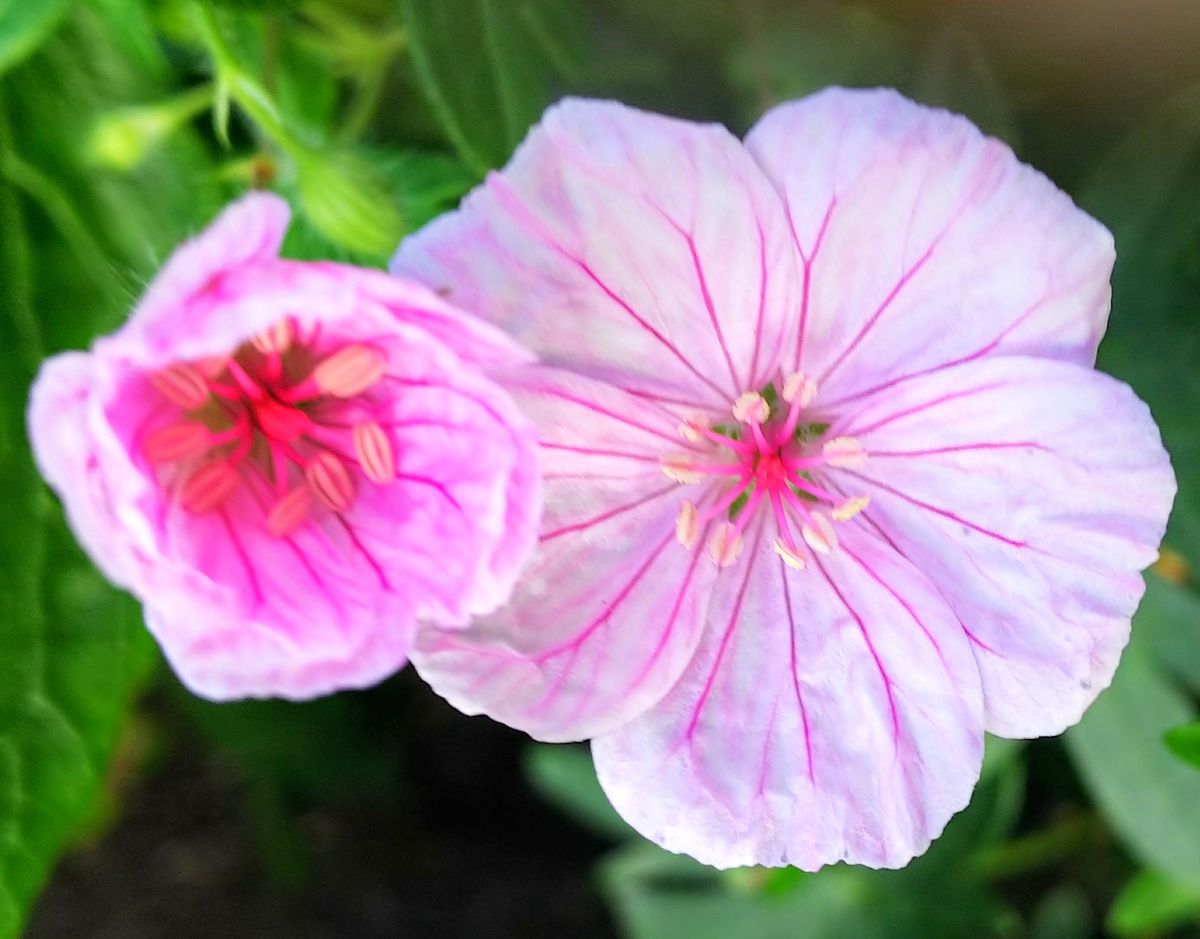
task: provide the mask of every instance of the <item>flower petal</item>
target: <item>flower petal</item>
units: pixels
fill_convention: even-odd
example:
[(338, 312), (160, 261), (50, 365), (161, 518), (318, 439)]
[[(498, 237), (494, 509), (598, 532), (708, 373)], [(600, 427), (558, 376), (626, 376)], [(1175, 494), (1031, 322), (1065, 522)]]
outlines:
[(991, 354), (1018, 353), (1091, 364), (1108, 315), (1113, 248), (1111, 235), (1038, 172), (1020, 163), (1005, 144), (986, 138), (966, 119), (914, 104), (893, 91), (832, 89), (769, 111), (747, 137), (747, 144), (785, 199), (803, 264), (802, 336), (793, 364), (816, 379), (826, 402), (849, 397), (907, 376)]
[[(212, 331), (210, 325), (196, 313), (203, 309), (219, 309), (222, 279), (243, 268), (276, 259), (290, 220), (290, 208), (278, 195), (255, 191), (231, 205), (200, 234), (177, 249), (153, 281), (123, 329), (112, 338), (99, 341), (98, 346), (108, 343), (139, 349), (142, 361), (189, 358), (180, 352), (181, 344), (185, 349), (194, 334)], [(243, 325), (238, 334), (220, 338), (217, 344), (230, 348), (254, 333), (255, 324)]]
[(748, 548), (739, 564), (724, 570), (716, 588), (703, 641), (693, 662), (670, 693), (644, 716), (592, 742), (599, 779), (617, 810), (640, 832), (665, 847), (718, 867), (790, 864), (809, 870), (842, 860), (877, 867), (898, 867), (926, 849), (953, 813), (965, 806), (980, 770), (983, 745), (982, 708), (978, 674), (967, 642), (950, 611), (922, 574), (862, 529), (848, 531), (842, 548), (798, 573), (769, 551), (770, 525), (764, 523), (748, 536)]
[(468, 714), (484, 713), (544, 740), (583, 739), (639, 713), (665, 693), (685, 666), (697, 641), (713, 573), (700, 545), (689, 551), (676, 541), (675, 518), (689, 488), (672, 483), (661, 471), (657, 458), (668, 441), (679, 446), (675, 418), (660, 408), (604, 384), (549, 368), (531, 368), (508, 376), (506, 387), (540, 429), (545, 499), (540, 545), (524, 573), (512, 601), (493, 616), (482, 618), (465, 630), (422, 630), (411, 658), (423, 677), (454, 705)]
[(775, 373), (779, 349), (795, 312), (798, 282), (791, 238), (777, 195), (740, 143), (722, 128), (658, 116), (608, 102), (569, 100), (550, 109), (504, 170), (470, 195), (458, 212), (445, 216), (403, 243), (391, 268), (441, 290), (457, 305), (490, 318), (548, 362), (643, 393), (726, 407), (740, 392), (760, 386)]
[(1077, 721), (1085, 708), (1110, 681), (1144, 587), (1139, 572), (1154, 561), (1176, 488), (1172, 471), (1149, 411), (1127, 386), (1087, 368), (1041, 359), (999, 356), (909, 381), (863, 403), (844, 429), (860, 438), (870, 457), (862, 469), (840, 471), (846, 490), (871, 497), (863, 516), (935, 582), (972, 640), (984, 683), (988, 730), (1004, 736), (1025, 737), (1057, 733)]

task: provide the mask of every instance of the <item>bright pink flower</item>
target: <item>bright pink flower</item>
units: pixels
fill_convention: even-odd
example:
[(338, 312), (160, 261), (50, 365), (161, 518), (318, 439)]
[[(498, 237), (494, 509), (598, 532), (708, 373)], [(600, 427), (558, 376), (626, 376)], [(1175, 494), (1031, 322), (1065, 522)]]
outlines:
[(109, 578), (144, 601), (147, 623), (186, 685), (211, 698), (263, 695), (303, 697), (376, 682), (405, 663), (418, 618), (456, 627), (502, 603), (536, 538), (540, 499), (534, 431), (485, 371), (528, 361), (528, 356), (502, 334), (451, 307), (425, 289), (377, 271), (277, 257), (289, 216), (285, 202), (271, 195), (248, 195), (170, 259), (126, 324), (87, 353), (65, 353), (46, 363), (32, 391), (28, 428), (41, 471), (63, 500), (74, 533)]
[(547, 741), (592, 737), (599, 777), (616, 808), (650, 839), (714, 865), (853, 862), (897, 867), (923, 850), (968, 799), (979, 772), (985, 730), (1012, 738), (1057, 733), (1076, 720), (1112, 676), (1172, 502), (1174, 478), (1151, 416), (1128, 388), (1091, 368), (1108, 312), (1112, 238), (1047, 180), (961, 118), (917, 106), (894, 93), (833, 90), (772, 110), (741, 144), (722, 128), (678, 121), (607, 103), (572, 101), (551, 110), (502, 173), (401, 248), (395, 266), (506, 328), (544, 360), (509, 386), (540, 427), (546, 499), (540, 548), (512, 604), (462, 632), (423, 632), (413, 659), (422, 675), (462, 710), (487, 713)]

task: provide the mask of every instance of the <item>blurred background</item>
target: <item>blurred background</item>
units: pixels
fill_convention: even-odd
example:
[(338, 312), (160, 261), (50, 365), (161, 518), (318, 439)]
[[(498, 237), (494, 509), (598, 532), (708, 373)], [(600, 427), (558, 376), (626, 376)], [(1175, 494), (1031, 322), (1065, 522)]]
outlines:
[[(883, 0), (851, 3), (721, 0), (0, 0), (0, 613), (0, 939), (255, 937), (603, 937), (717, 939), (996, 937), (1017, 939), (1200, 936), (1200, 601), (1192, 571), (1200, 560), (1200, 10), (1195, 0)], [(926, 856), (899, 873), (837, 867), (812, 875), (789, 869), (716, 872), (639, 840), (606, 805), (584, 747), (537, 745), (497, 724), (456, 714), (408, 671), (372, 690), (303, 704), (252, 702), (217, 706), (192, 698), (174, 682), (141, 626), (137, 605), (105, 585), (78, 551), (31, 465), (22, 425), (25, 396), (39, 359), (115, 328), (174, 244), (203, 226), (225, 201), (255, 185), (280, 190), (298, 211), (286, 252), (382, 265), (401, 236), (453, 205), (489, 168), (501, 165), (547, 103), (567, 92), (603, 96), (744, 131), (769, 105), (831, 84), (886, 85), (965, 114), (1045, 172), (1117, 235), (1113, 319), (1100, 362), (1151, 403), (1174, 459), (1181, 489), (1168, 539), (1116, 680), (1079, 726), (1058, 740), (992, 742), (976, 797)]]

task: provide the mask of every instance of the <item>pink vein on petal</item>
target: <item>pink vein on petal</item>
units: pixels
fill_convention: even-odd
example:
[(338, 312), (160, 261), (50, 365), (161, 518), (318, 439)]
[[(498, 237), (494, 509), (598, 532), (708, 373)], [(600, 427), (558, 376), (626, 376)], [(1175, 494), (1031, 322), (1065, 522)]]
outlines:
[(790, 671), (795, 698), (801, 718), (804, 736), (809, 779), (815, 784), (815, 776), (810, 725), (806, 707), (803, 700), (797, 668), (798, 664), (796, 641), (796, 625), (790, 595), (788, 572), (786, 565), (781, 558), (779, 562), (785, 603), (788, 614), (789, 636)]
[(824, 578), (858, 627), (880, 675), (888, 701), (893, 733), (894, 755), (898, 756), (900, 735), (899, 713), (894, 694), (892, 680), (877, 651), (866, 626), (861, 616), (848, 601), (819, 559), (814, 555), (814, 562)]
[(544, 543), (565, 534), (583, 531), (600, 524), (620, 515), (633, 510), (678, 488), (673, 483), (639, 498), (633, 502), (623, 504), (593, 517), (580, 522), (564, 526), (541, 535), (539, 541)]

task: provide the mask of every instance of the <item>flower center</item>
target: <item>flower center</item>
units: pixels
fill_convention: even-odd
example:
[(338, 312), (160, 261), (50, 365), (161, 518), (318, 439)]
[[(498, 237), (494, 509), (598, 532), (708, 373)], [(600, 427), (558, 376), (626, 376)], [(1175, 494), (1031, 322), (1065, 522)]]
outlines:
[(348, 344), (319, 356), (313, 349), (315, 334), (303, 340), (290, 320), (283, 320), (226, 356), (201, 361), (176, 363), (147, 376), (160, 395), (180, 410), (177, 419), (146, 435), (140, 444), (146, 457), (164, 471), (184, 509), (197, 515), (219, 510), (251, 474), (260, 477), (271, 490), (273, 502), (267, 513), (267, 529), (278, 538), (290, 535), (321, 506), (336, 513), (347, 510), (357, 495), (354, 466), (372, 483), (386, 485), (395, 479), (395, 454), (391, 440), (378, 422), (361, 417), (371, 409), (366, 393), (385, 375), (387, 360), (382, 351), (365, 344)]
[(698, 499), (682, 503), (676, 523), (677, 539), (689, 549), (697, 544), (705, 526), (720, 518), (708, 542), (709, 555), (719, 567), (735, 563), (744, 545), (744, 531), (760, 507), (774, 515), (778, 531), (774, 547), (786, 563), (800, 570), (808, 564), (802, 542), (811, 552), (828, 553), (839, 545), (834, 523), (849, 520), (868, 506), (867, 497), (846, 498), (830, 490), (829, 481), (834, 470), (861, 466), (868, 456), (855, 438), (826, 436), (829, 427), (807, 412), (818, 391), (811, 380), (799, 373), (788, 376), (777, 391), (774, 385), (740, 395), (731, 408), (735, 424), (711, 426), (704, 418), (691, 418), (680, 425), (680, 435), (691, 445), (688, 451), (665, 455), (661, 461), (664, 474), (679, 483), (704, 487)]

